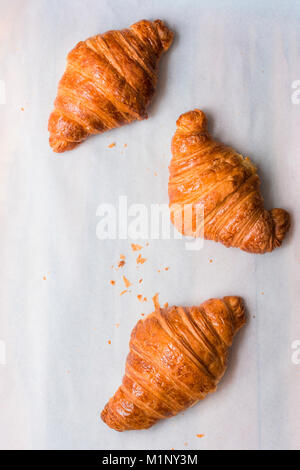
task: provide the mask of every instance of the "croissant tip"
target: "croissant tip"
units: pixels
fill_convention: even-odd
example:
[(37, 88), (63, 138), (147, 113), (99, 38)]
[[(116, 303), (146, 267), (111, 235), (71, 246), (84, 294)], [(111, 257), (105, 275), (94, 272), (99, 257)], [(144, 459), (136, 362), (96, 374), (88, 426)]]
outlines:
[(180, 133), (188, 135), (193, 135), (203, 133), (207, 130), (207, 119), (205, 114), (202, 110), (198, 109), (193, 110), (180, 115), (176, 122), (177, 129)]
[(100, 414), (100, 417), (103, 422), (109, 427), (114, 430), (120, 432), (124, 431), (123, 430), (113, 418), (112, 414), (109, 411), (109, 403), (107, 403), (104, 408)]
[(165, 24), (162, 20), (158, 19), (153, 22), (156, 26), (159, 37), (163, 46), (164, 51), (167, 51), (173, 42), (174, 34)]
[(106, 422), (105, 419), (107, 411), (107, 404), (101, 412), (100, 415), (101, 420), (104, 422)]
[(271, 210), (270, 213), (274, 223), (274, 248), (278, 247), (281, 245), (284, 238), (286, 234), (290, 227), (290, 214), (286, 211), (283, 209), (274, 208), (276, 209)]
[(59, 153), (60, 154), (66, 151), (71, 150), (77, 146), (79, 142), (71, 142), (66, 140), (60, 139), (55, 136), (50, 135), (49, 140), (49, 142), (50, 146), (55, 153)]
[(227, 296), (223, 298), (224, 302), (229, 306), (234, 315), (236, 331), (237, 331), (244, 325), (246, 321), (245, 308), (244, 302), (242, 298), (238, 296)]

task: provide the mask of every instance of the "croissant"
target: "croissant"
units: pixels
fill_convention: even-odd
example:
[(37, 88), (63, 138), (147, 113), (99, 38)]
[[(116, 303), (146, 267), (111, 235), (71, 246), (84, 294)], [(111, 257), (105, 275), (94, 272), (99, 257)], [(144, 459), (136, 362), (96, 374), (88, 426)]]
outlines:
[(228, 350), (236, 333), (245, 323), (245, 313), (242, 298), (230, 296), (222, 299), (211, 299), (196, 307), (184, 308), (175, 306), (167, 308), (156, 307), (155, 311), (137, 323), (131, 334), (129, 355), (127, 356), (125, 374), (121, 385), (113, 397), (109, 400), (101, 414), (102, 420), (110, 427), (118, 431), (145, 429), (150, 427), (160, 420), (173, 416), (190, 407), (210, 393), (215, 391), (218, 383), (225, 372)]
[(49, 143), (55, 152), (63, 152), (74, 148), (92, 134), (98, 134), (134, 121), (147, 118), (146, 110), (155, 90), (157, 78), (157, 65), (162, 53), (170, 47), (173, 39), (173, 34), (164, 24), (161, 20), (151, 21), (143, 20), (134, 24), (128, 29), (111, 31), (97, 35), (77, 44), (75, 48), (68, 54), (66, 70), (59, 83), (57, 96), (54, 104), (55, 108), (49, 119), (48, 129), (50, 133)]
[[(256, 168), (248, 158), (244, 158), (231, 148), (214, 140), (207, 131), (207, 122), (205, 114), (200, 110), (195, 109), (180, 116), (177, 122), (177, 129), (172, 140), (172, 151), (173, 155), (169, 169), (169, 198), (171, 219), (178, 231), (187, 236), (202, 236), (207, 239), (220, 242), (229, 247), (237, 247), (247, 252), (260, 254), (271, 251), (280, 245), (290, 225), (289, 213), (282, 209), (265, 210), (263, 200), (259, 189), (260, 181)], [(204, 211), (204, 216), (199, 215), (200, 206)], [(186, 209), (186, 216), (183, 211), (190, 206), (190, 212)]]

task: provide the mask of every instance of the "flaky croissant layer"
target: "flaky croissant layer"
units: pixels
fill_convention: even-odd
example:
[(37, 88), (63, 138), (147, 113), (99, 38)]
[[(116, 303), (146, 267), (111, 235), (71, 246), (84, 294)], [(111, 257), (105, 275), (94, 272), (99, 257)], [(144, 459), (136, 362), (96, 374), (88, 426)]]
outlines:
[[(251, 253), (261, 253), (269, 252), (280, 245), (290, 225), (290, 218), (288, 213), (282, 209), (265, 210), (259, 187), (260, 182), (256, 168), (248, 158), (244, 158), (231, 148), (214, 140), (208, 133), (206, 115), (200, 110), (196, 109), (180, 116), (177, 122), (177, 129), (172, 141), (172, 159), (169, 169), (170, 173), (169, 182), (169, 196), (171, 219), (178, 231), (185, 235), (196, 237), (202, 235), (207, 239), (220, 242), (229, 247), (236, 247)], [(183, 215), (183, 207), (191, 207), (191, 214), (188, 218)], [(197, 217), (197, 210), (200, 206), (204, 211), (204, 218)]]
[(118, 431), (145, 429), (150, 427), (158, 421), (175, 415), (204, 398), (209, 393), (214, 392), (218, 383), (225, 372), (228, 350), (236, 333), (245, 323), (245, 313), (242, 298), (230, 296), (222, 299), (211, 299), (196, 307), (187, 308), (181, 307), (159, 308), (139, 322), (132, 331), (130, 342), (130, 351), (126, 361), (125, 373), (122, 384), (101, 413), (102, 420), (109, 426)]
[(164, 24), (161, 20), (152, 21), (142, 20), (132, 25), (129, 29), (109, 31), (90, 38), (83, 42), (79, 42), (73, 50), (68, 54), (66, 70), (59, 83), (54, 112), (50, 115), (48, 127), (50, 134), (49, 142), (55, 152), (63, 152), (74, 148), (92, 134), (98, 134), (134, 121), (147, 118), (146, 110), (155, 90), (157, 78), (157, 67), (161, 54), (169, 48), (173, 39), (173, 34)]

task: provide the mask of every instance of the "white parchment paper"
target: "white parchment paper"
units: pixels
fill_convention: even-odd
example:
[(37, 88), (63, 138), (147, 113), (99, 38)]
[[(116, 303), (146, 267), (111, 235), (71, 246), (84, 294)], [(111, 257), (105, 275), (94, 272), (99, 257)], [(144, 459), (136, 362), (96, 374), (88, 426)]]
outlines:
[[(293, 83), (300, 79), (300, 2), (290, 1), (110, 0), (0, 0), (0, 73), (2, 100), (0, 107), (0, 336), (2, 352), (0, 368), (0, 447), (12, 449), (279, 449), (300, 448), (300, 365), (292, 347), (300, 337), (299, 301), (300, 263), (299, 232), (300, 211), (299, 206), (300, 163), (299, 148), (300, 104), (293, 104)], [(148, 260), (138, 268), (128, 240), (99, 240), (96, 235), (98, 205), (105, 203), (117, 204), (119, 195), (127, 196), (129, 204), (167, 203), (168, 166), (170, 159), (170, 142), (179, 113), (198, 107), (208, 112), (212, 134), (251, 158), (258, 166), (267, 208), (284, 207), (292, 213), (293, 226), (282, 248), (263, 256), (251, 255), (207, 241), (200, 252), (188, 252), (181, 240), (142, 240), (142, 255)], [(228, 370), (217, 392), (184, 414), (162, 422), (148, 431), (117, 433), (105, 426), (98, 417), (102, 408), (121, 382), (131, 329), (142, 314), (152, 311), (151, 298), (158, 291), (161, 303), (184, 305), (198, 304), (209, 297), (240, 294), (247, 303), (248, 323), (234, 343)], [(80, 40), (109, 29), (125, 27), (142, 18), (165, 20), (176, 33), (174, 44), (161, 62), (158, 89), (149, 111), (149, 119), (90, 139), (77, 149), (60, 156), (54, 154), (48, 144), (47, 122), (68, 51)], [(123, 274), (132, 282), (131, 292), (121, 296)], [(121, 253), (127, 257), (123, 271), (114, 269)], [(136, 297), (141, 292), (149, 300), (141, 304)]]

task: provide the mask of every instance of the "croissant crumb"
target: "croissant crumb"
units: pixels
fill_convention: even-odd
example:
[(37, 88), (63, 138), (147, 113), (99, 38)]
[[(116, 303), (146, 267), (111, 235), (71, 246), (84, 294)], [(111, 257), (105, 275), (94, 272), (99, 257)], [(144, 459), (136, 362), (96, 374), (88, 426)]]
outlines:
[(222, 299), (211, 299), (196, 307), (185, 308), (177, 306), (161, 308), (156, 304), (155, 311), (138, 322), (131, 334), (129, 355), (127, 356), (125, 372), (121, 386), (105, 406), (101, 414), (102, 420), (111, 428), (118, 431), (146, 429), (152, 426), (159, 420), (173, 416), (192, 406), (208, 394), (214, 392), (226, 369), (228, 351), (235, 335), (246, 321), (243, 300), (239, 297), (229, 296)]

